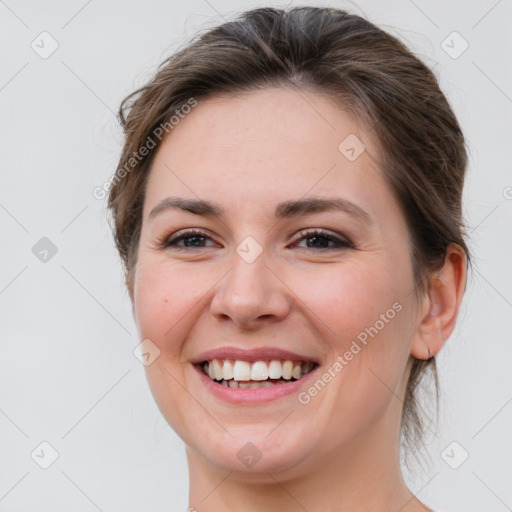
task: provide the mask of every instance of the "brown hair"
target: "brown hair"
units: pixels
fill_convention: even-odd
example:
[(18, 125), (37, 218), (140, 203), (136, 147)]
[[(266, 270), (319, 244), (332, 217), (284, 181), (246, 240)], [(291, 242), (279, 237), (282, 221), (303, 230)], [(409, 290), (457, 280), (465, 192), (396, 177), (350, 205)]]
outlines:
[[(404, 213), (411, 236), (411, 254), (416, 286), (414, 292), (418, 298), (428, 290), (430, 273), (441, 268), (449, 244), (454, 243), (463, 248), (469, 260), (469, 251), (464, 239), (461, 201), (467, 158), (464, 138), (456, 118), (432, 71), (400, 41), (363, 18), (335, 8), (300, 7), (289, 9), (261, 8), (242, 13), (236, 20), (225, 23), (196, 36), (192, 41), (161, 64), (156, 74), (148, 83), (125, 98), (119, 110), (120, 120), (125, 133), (125, 142), (108, 203), (113, 219), (116, 245), (124, 264), (126, 284), (133, 301), (133, 279), (141, 228), (145, 189), (152, 159), (161, 141), (143, 158), (133, 158), (155, 132), (190, 101), (221, 94), (255, 90), (267, 86), (287, 86), (312, 89), (326, 94), (366, 123), (374, 133), (382, 150), (380, 166)], [(425, 360), (413, 359), (402, 414), (402, 434), (407, 444), (422, 440), (425, 427), (422, 421), (416, 389), (427, 368), (432, 370), (438, 398), (438, 385), (435, 357)]]

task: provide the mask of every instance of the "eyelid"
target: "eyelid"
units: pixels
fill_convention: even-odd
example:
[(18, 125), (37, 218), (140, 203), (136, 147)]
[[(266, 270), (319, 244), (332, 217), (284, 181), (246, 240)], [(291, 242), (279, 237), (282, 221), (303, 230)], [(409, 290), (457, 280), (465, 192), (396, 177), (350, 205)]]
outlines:
[(316, 236), (321, 236), (330, 239), (340, 245), (337, 247), (324, 248), (323, 250), (338, 249), (343, 246), (353, 248), (355, 248), (352, 242), (345, 236), (337, 234), (325, 229), (321, 228), (305, 228), (297, 233), (295, 238), (295, 242), (299, 242), (306, 238)]
[[(345, 248), (355, 249), (354, 244), (346, 236), (337, 234), (323, 228), (306, 228), (299, 231), (295, 236), (292, 245), (301, 242), (307, 238), (318, 237), (323, 237), (334, 243), (335, 247), (323, 247), (319, 248), (305, 247), (297, 247), (300, 249), (304, 249), (309, 252), (321, 252), (339, 250)], [(211, 246), (205, 247), (187, 247), (176, 244), (186, 238), (191, 238), (195, 236), (200, 236), (217, 243), (209, 231), (202, 228), (186, 228), (164, 236), (157, 241), (157, 248), (162, 249), (166, 249), (171, 248), (176, 250), (185, 251), (196, 250), (200, 249), (211, 248)]]
[[(185, 228), (174, 233), (166, 234), (162, 237), (157, 240), (157, 243), (159, 247), (165, 248), (170, 246), (171, 242), (179, 241), (181, 239), (194, 236), (195, 235), (203, 236), (210, 239), (214, 241), (213, 237), (210, 232), (201, 228)], [(175, 247), (182, 248), (179, 246), (173, 246)], [(184, 250), (189, 248), (183, 247)]]

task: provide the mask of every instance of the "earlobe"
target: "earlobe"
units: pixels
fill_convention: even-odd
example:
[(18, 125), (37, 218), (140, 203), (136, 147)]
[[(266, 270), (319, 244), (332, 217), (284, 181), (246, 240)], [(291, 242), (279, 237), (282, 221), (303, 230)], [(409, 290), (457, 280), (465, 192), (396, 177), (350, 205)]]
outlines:
[(428, 359), (439, 352), (453, 331), (463, 295), (466, 281), (466, 255), (463, 249), (456, 244), (451, 244), (447, 250), (443, 267), (431, 277), (429, 289), (424, 298), (424, 305), (421, 310), (417, 328), (411, 347), (411, 354), (418, 359)]

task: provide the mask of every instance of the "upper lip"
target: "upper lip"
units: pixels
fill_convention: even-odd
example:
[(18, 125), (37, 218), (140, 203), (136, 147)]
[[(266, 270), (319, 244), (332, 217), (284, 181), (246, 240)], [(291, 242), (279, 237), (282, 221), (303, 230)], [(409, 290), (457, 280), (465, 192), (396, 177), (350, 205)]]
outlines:
[(318, 364), (318, 358), (278, 348), (270, 347), (258, 347), (250, 349), (245, 349), (237, 347), (224, 346), (206, 351), (191, 359), (191, 363), (201, 363), (205, 361), (210, 361), (214, 359), (222, 359), (239, 360), (251, 362), (264, 360), (281, 360), (302, 361), (306, 362), (311, 361)]

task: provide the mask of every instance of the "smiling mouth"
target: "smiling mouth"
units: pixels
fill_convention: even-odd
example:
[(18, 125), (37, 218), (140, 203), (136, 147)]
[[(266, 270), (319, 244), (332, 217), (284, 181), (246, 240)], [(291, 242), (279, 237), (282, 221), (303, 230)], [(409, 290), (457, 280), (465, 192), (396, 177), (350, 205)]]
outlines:
[(311, 361), (271, 360), (263, 360), (251, 362), (241, 360), (219, 359), (215, 359), (200, 363), (203, 373), (216, 383), (225, 387), (241, 389), (246, 389), (263, 388), (290, 383), (299, 380), (313, 370), (318, 365)]

